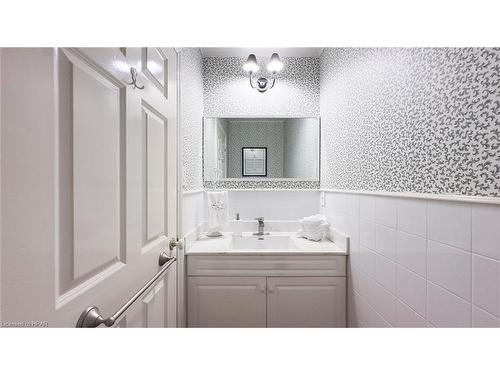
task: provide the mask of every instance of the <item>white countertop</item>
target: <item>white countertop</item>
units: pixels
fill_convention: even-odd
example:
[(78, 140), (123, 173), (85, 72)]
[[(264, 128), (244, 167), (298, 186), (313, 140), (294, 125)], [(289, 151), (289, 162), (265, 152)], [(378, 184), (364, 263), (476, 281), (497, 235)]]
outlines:
[[(231, 248), (231, 243), (233, 232), (223, 232), (223, 236), (214, 238), (203, 236), (194, 242), (192, 246), (186, 251), (186, 255), (218, 255), (222, 254), (239, 255), (343, 255), (347, 255), (347, 251), (343, 249), (334, 243), (328, 240), (324, 240), (316, 242), (297, 237), (295, 232), (271, 232), (270, 236), (289, 236), (294, 246), (288, 249), (235, 249)], [(242, 234), (239, 233), (234, 236), (240, 235)]]

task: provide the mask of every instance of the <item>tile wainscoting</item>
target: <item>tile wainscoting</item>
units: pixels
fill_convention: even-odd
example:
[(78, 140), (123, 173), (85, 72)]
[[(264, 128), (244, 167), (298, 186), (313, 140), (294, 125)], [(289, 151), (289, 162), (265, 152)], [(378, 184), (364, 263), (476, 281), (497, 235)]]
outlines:
[(406, 197), (324, 191), (321, 200), (321, 209), (335, 228), (348, 234), (352, 240), (348, 266), (348, 327), (500, 327), (500, 232), (498, 226), (500, 219), (500, 200), (478, 200), (464, 201), (448, 199)]
[[(241, 220), (251, 220), (257, 216), (263, 216), (268, 220), (293, 220), (322, 211), (334, 228), (350, 236), (351, 248), (348, 264), (348, 326), (354, 327), (500, 327), (500, 232), (497, 227), (500, 220), (500, 200), (487, 198), (440, 197), (436, 195), (396, 195), (310, 190), (229, 190), (230, 220), (240, 213)], [(201, 190), (184, 193), (183, 232), (192, 236), (202, 232), (205, 221), (205, 192)]]

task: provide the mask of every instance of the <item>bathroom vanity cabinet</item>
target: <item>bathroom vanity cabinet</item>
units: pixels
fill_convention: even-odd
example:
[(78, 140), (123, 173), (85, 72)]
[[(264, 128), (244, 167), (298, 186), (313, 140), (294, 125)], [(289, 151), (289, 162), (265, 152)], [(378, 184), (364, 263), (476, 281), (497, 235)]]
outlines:
[(187, 264), (188, 278), (188, 327), (346, 327), (346, 257), (342, 255), (285, 255), (189, 255)]

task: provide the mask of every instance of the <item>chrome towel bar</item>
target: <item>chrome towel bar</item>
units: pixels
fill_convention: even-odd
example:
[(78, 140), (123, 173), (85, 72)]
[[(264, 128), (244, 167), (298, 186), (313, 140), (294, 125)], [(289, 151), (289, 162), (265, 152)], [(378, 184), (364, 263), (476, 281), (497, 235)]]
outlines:
[(158, 265), (163, 266), (157, 274), (151, 279), (138, 291), (119, 309), (112, 315), (108, 318), (103, 318), (99, 311), (98, 307), (94, 306), (90, 306), (85, 309), (80, 316), (76, 325), (77, 328), (95, 328), (102, 324), (106, 325), (108, 327), (113, 326), (123, 313), (162, 276), (163, 276), (170, 266), (176, 261), (176, 257), (169, 257), (166, 252), (161, 252)]

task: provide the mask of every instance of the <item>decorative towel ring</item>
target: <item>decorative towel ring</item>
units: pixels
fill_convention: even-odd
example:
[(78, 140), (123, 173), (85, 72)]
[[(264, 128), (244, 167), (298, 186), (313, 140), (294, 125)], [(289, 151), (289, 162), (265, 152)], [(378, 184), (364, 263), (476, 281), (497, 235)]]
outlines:
[(138, 86), (137, 83), (137, 70), (133, 67), (130, 68), (131, 78), (132, 82), (126, 82), (127, 85), (131, 85), (133, 89), (137, 89), (136, 88), (140, 90), (144, 89), (144, 85), (142, 86)]

